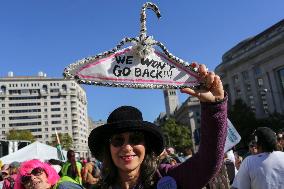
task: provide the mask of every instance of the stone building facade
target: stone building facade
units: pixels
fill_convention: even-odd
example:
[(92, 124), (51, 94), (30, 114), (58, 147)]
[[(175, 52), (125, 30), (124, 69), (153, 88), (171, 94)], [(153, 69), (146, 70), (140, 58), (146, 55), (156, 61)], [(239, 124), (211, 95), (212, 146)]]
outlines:
[(281, 21), (255, 36), (247, 39), (241, 42), (223, 55), (221, 64), (216, 67), (215, 72), (220, 75), (225, 88), (229, 95), (229, 104), (233, 105), (236, 99), (242, 99), (255, 113), (257, 118), (262, 118), (267, 117), (270, 113), (277, 112), (283, 114), (284, 112), (284, 20)]
[(87, 157), (88, 149), (87, 143), (88, 135), (88, 125), (87, 102), (86, 94), (83, 88), (74, 81), (57, 78), (49, 78), (40, 71), (38, 76), (14, 76), (12, 72), (10, 72), (8, 77), (0, 77), (0, 127), (1, 139), (6, 139), (6, 135), (11, 129), (24, 130), (29, 130), (38, 141), (46, 143), (54, 140), (55, 130), (59, 133), (67, 133), (73, 138), (73, 149), (83, 157)]

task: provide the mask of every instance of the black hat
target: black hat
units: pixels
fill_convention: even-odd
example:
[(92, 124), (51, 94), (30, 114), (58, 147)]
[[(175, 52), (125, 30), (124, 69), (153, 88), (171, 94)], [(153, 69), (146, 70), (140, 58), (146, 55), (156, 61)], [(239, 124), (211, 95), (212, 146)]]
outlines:
[(275, 132), (271, 129), (267, 127), (261, 127), (257, 128), (254, 134), (255, 137), (256, 135), (256, 139), (257, 145), (274, 148), (274, 147), (277, 143), (277, 137)]
[(158, 156), (164, 149), (164, 137), (158, 126), (152, 123), (147, 121), (143, 121), (142, 113), (138, 109), (134, 107), (128, 106), (121, 106), (113, 111), (109, 116), (107, 120), (107, 123), (92, 130), (89, 136), (88, 141), (88, 145), (90, 150), (95, 157), (97, 159), (101, 161), (103, 158), (103, 153), (104, 145), (108, 145), (109, 138), (114, 134), (119, 133), (136, 131), (140, 131), (144, 132), (147, 140), (151, 141), (151, 148)]

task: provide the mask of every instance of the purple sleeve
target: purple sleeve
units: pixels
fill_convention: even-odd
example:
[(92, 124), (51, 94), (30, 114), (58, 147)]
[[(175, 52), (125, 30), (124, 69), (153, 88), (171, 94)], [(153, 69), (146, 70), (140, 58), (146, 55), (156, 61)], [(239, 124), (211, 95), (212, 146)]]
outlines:
[(159, 168), (160, 173), (165, 176), (166, 175), (173, 177), (176, 181), (178, 188), (187, 189), (199, 189), (205, 186), (209, 181), (212, 178), (216, 175), (220, 168), (223, 161), (224, 151), (224, 146), (227, 133), (227, 95), (223, 102), (215, 103), (201, 103), (201, 140), (199, 150), (194, 156), (183, 163), (173, 166), (166, 164), (161, 164)]

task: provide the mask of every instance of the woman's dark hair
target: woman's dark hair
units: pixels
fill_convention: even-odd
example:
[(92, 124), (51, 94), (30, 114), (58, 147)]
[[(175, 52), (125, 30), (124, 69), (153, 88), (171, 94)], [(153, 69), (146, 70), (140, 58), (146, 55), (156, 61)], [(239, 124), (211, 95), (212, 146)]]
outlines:
[[(145, 156), (140, 168), (141, 171), (139, 180), (143, 186), (144, 189), (148, 189), (153, 188), (153, 187), (156, 183), (157, 179), (155, 175), (158, 165), (157, 155), (154, 153), (153, 149), (150, 148), (149, 141), (145, 139), (145, 150), (146, 148)], [(102, 180), (98, 183), (100, 189), (108, 189), (110, 185), (114, 185), (117, 181), (118, 176), (118, 172), (117, 168), (114, 164), (111, 157), (110, 148), (108, 143), (107, 143), (105, 144), (104, 145), (104, 150), (103, 165), (101, 173), (102, 173)]]
[(74, 179), (78, 176), (80, 176), (79, 172), (78, 172), (75, 156), (75, 152), (73, 150), (69, 150), (67, 153), (67, 157), (68, 161), (72, 164), (71, 165), (68, 169), (67, 171), (67, 175)]

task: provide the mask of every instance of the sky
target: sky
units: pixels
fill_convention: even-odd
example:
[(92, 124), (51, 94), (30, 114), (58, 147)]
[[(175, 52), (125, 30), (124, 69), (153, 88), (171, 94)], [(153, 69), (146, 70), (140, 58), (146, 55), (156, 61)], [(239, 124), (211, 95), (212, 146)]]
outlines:
[[(15, 76), (35, 76), (40, 71), (46, 73), (48, 77), (61, 78), (65, 67), (85, 57), (91, 56), (112, 49), (125, 37), (139, 37), (141, 7), (147, 1), (137, 0), (99, 0), (0, 0), (0, 77), (7, 76), (8, 71), (13, 71)], [(155, 40), (162, 42), (172, 54), (188, 62), (196, 61), (205, 64), (212, 71), (222, 60), (222, 55), (240, 42), (256, 35), (278, 22), (284, 18), (284, 0), (269, 1), (265, 0), (246, 0), (230, 1), (226, 0), (210, 1), (201, 0), (197, 1), (187, 0), (172, 1), (168, 0), (153, 1), (159, 7), (162, 16), (159, 21), (152, 10), (147, 10), (147, 35), (153, 36)], [(154, 121), (161, 112), (165, 112), (165, 107), (163, 95), (163, 91), (159, 89), (129, 89), (82, 85), (87, 94), (89, 116), (94, 120), (106, 120), (110, 112), (121, 105), (129, 105), (134, 106), (141, 110), (145, 120)], [(184, 102), (188, 96), (178, 93), (180, 103)]]

